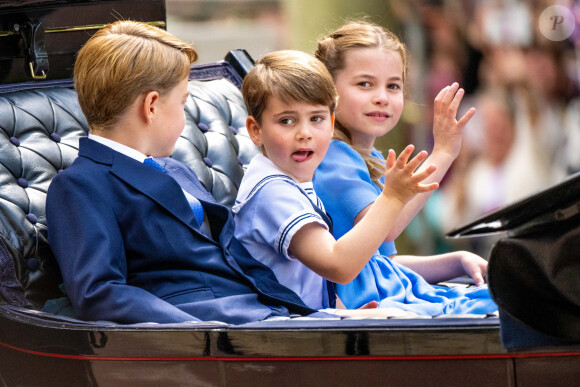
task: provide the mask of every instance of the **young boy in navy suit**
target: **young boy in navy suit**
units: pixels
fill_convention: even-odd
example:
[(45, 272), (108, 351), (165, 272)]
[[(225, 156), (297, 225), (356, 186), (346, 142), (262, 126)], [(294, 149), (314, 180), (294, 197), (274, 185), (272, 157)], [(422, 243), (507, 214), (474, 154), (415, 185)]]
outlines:
[(132, 21), (118, 21), (98, 31), (79, 52), (74, 71), (74, 80), (80, 104), (89, 124), (90, 135), (80, 140), (78, 157), (71, 166), (55, 177), (48, 191), (47, 216), (49, 241), (61, 269), (66, 290), (78, 318), (89, 320), (106, 320), (121, 323), (155, 322), (172, 323), (196, 320), (215, 320), (238, 324), (296, 313), (306, 315), (316, 312), (306, 306), (297, 295), (279, 283), (268, 268), (252, 258), (233, 235), (234, 223), (229, 209), (216, 203), (191, 170), (169, 157), (184, 127), (184, 105), (188, 96), (188, 75), (191, 64), (198, 56), (192, 47), (160, 29)]

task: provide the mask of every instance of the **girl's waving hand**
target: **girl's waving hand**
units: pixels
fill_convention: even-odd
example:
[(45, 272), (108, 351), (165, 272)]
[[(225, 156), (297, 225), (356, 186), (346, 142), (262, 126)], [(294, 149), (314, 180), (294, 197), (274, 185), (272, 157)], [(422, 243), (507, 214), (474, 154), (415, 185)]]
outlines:
[(451, 85), (444, 88), (439, 92), (434, 101), (434, 119), (433, 123), (434, 147), (434, 151), (442, 151), (448, 153), (455, 159), (459, 152), (463, 133), (463, 129), (471, 119), (475, 113), (475, 108), (470, 108), (458, 121), (456, 118), (460, 103), (465, 93), (463, 89), (459, 88), (459, 84), (455, 82)]

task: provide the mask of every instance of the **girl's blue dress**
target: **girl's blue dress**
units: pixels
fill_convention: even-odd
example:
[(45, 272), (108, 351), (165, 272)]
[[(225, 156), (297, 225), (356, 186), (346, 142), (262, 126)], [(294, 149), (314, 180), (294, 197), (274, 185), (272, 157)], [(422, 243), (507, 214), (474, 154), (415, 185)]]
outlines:
[[(420, 315), (461, 314), (485, 314), (497, 311), (497, 306), (493, 301), (486, 285), (475, 288), (464, 288), (458, 287), (450, 288), (429, 284), (419, 274), (387, 258), (397, 253), (393, 241), (382, 245), (355, 279), (349, 284), (337, 286), (337, 294), (348, 309), (355, 309), (373, 300), (379, 302), (379, 307), (394, 307), (414, 312)], [(381, 192), (380, 188), (371, 182), (369, 173), (362, 157), (351, 147), (343, 141), (333, 140), (323, 161), (316, 171), (314, 179), (314, 188), (332, 219), (335, 239), (339, 238), (351, 229), (355, 217), (360, 211), (373, 202)], [(375, 151), (373, 155), (382, 159), (382, 155)]]

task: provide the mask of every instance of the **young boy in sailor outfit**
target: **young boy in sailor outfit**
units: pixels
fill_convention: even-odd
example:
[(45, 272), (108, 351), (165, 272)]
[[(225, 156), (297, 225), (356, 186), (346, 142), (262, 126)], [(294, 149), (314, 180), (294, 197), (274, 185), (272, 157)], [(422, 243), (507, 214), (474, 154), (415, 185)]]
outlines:
[(315, 309), (334, 307), (336, 298), (333, 283), (347, 283), (354, 279), (383, 241), (385, 236), (407, 201), (417, 193), (437, 189), (437, 184), (420, 184), (436, 168), (432, 165), (421, 172), (413, 173), (428, 154), (423, 151), (409, 161), (414, 146), (408, 146), (397, 159), (391, 149), (386, 162), (385, 188), (367, 215), (348, 233), (336, 241), (330, 231), (332, 224), (312, 186), (313, 173), (324, 157), (333, 135), (334, 115), (337, 99), (333, 80), (323, 64), (310, 55), (297, 51), (279, 51), (267, 55), (260, 59), (244, 80), (242, 91), (249, 116), (245, 124), (253, 142), (263, 151), (251, 161), (240, 186), (236, 203), (233, 208), (236, 223), (235, 234), (253, 257), (271, 268), (280, 283), (295, 291), (309, 307)]

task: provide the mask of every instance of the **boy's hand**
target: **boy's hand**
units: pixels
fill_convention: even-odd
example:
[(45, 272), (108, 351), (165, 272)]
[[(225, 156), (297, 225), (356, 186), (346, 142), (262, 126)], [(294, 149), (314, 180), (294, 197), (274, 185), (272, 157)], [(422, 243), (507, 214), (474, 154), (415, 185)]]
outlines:
[(477, 255), (466, 251), (460, 251), (460, 261), (466, 275), (470, 276), (473, 279), (476, 286), (480, 286), (486, 283), (484, 279), (487, 273), (488, 262), (484, 259)]
[(382, 194), (398, 199), (404, 204), (413, 196), (418, 193), (432, 191), (439, 187), (439, 183), (421, 184), (421, 182), (435, 171), (436, 167), (432, 164), (420, 172), (414, 172), (427, 157), (427, 152), (423, 151), (409, 161), (408, 161), (414, 149), (414, 145), (408, 145), (402, 152), (397, 160), (394, 151), (390, 149), (386, 163), (385, 182)]
[(433, 122), (434, 150), (441, 151), (448, 153), (455, 159), (459, 153), (463, 131), (465, 126), (475, 113), (475, 108), (472, 107), (458, 122), (456, 119), (457, 112), (461, 101), (465, 93), (463, 89), (460, 89), (458, 82), (444, 88), (439, 92), (434, 101), (434, 118)]

